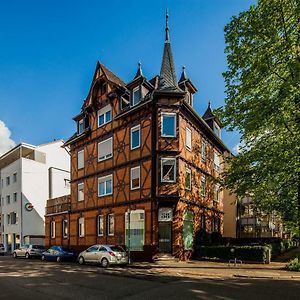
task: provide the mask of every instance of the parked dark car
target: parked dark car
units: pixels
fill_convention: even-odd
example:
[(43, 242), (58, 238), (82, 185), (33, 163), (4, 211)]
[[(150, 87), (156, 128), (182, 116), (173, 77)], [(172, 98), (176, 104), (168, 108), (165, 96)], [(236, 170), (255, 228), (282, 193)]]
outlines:
[(6, 251), (4, 246), (1, 242), (0, 244), (0, 255), (5, 255)]
[(77, 257), (76, 252), (63, 246), (53, 246), (46, 251), (42, 253), (41, 259), (44, 261), (58, 261), (56, 262), (65, 261), (76, 261)]
[(20, 246), (17, 250), (16, 248), (13, 253), (14, 254), (12, 254), (14, 258), (20, 257), (24, 257), (28, 259), (32, 257), (41, 257), (42, 254), (45, 250), (44, 246), (40, 245), (37, 245), (28, 244)]

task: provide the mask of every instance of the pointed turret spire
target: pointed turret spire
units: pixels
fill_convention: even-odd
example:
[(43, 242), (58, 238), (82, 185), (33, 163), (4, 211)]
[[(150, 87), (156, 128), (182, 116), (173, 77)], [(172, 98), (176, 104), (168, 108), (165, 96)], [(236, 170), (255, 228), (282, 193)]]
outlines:
[(141, 62), (139, 62), (138, 65), (138, 69), (136, 74), (134, 78), (135, 79), (141, 76), (143, 76), (143, 74), (141, 66)]
[(177, 84), (176, 74), (175, 69), (173, 57), (170, 43), (169, 32), (168, 17), (169, 19), (168, 10), (166, 13), (166, 26), (165, 30), (166, 32), (162, 62), (160, 74), (160, 78), (158, 90), (179, 90)]
[(209, 100), (207, 110), (205, 112), (203, 116), (203, 118), (204, 120), (213, 119), (215, 118), (215, 116), (212, 111), (211, 108), (211, 103)]
[(165, 42), (170, 42), (169, 32), (168, 19), (169, 17), (168, 12), (168, 8), (166, 11), (166, 24), (165, 33), (166, 31), (165, 36)]
[(186, 74), (185, 67), (184, 65), (182, 68), (181, 78), (180, 76), (179, 84), (180, 83), (186, 81), (188, 78)]

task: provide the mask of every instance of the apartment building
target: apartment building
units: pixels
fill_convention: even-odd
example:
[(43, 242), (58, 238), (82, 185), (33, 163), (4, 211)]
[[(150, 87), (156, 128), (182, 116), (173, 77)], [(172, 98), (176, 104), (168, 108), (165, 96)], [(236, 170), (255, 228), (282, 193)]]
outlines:
[(126, 83), (98, 61), (88, 94), (81, 111), (74, 119), (77, 125), (77, 131), (64, 145), (70, 147), (71, 159), (71, 196), (49, 200), (46, 209), (46, 245), (65, 245), (80, 250), (96, 243), (113, 244), (126, 244), (136, 257), (150, 258), (160, 253), (165, 253), (182, 258), (188, 256), (193, 248), (194, 238), (198, 230), (223, 233), (223, 208), (224, 194), (219, 182), (219, 176), (223, 169), (222, 159), (225, 154), (230, 152), (221, 139), (221, 124), (211, 111), (210, 103), (202, 118), (193, 107), (195, 94), (197, 89), (183, 67), (180, 79), (177, 80), (171, 47), (167, 17), (163, 55), (160, 74), (150, 79), (146, 78), (139, 63), (136, 74), (130, 82)]
[(0, 200), (1, 221), (0, 234), (7, 251), (11, 252), (21, 244), (32, 242), (43, 243), (45, 234), (44, 223), (45, 207), (47, 199), (62, 196), (70, 193), (70, 157), (66, 149), (62, 148), (63, 140), (58, 140), (50, 143), (36, 146), (23, 143), (18, 145), (0, 157)]

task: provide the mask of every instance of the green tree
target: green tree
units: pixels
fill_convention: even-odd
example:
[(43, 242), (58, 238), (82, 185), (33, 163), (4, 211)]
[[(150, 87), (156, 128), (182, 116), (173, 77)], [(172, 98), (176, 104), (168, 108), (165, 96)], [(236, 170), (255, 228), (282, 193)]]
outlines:
[(229, 166), (225, 174), (225, 184), (236, 192), (238, 196), (255, 195), (255, 200), (260, 207), (267, 211), (275, 210), (280, 213), (285, 221), (300, 225), (300, 0), (258, 0), (257, 5), (242, 13), (232, 18), (225, 28), (225, 34), (228, 69), (224, 74), (226, 85), (226, 95), (225, 105), (220, 111), (220, 115), (226, 127), (230, 130), (237, 130), (241, 135), (241, 145), (239, 153), (235, 158), (228, 161)]

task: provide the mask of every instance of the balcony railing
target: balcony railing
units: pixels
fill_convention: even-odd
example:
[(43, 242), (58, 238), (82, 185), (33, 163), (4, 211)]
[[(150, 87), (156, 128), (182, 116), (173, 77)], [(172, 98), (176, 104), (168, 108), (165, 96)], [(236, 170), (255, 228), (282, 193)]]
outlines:
[(45, 214), (47, 215), (52, 214), (59, 213), (70, 210), (71, 204), (71, 199), (70, 195), (66, 195), (68, 196), (64, 196), (52, 199), (47, 200), (47, 204)]

